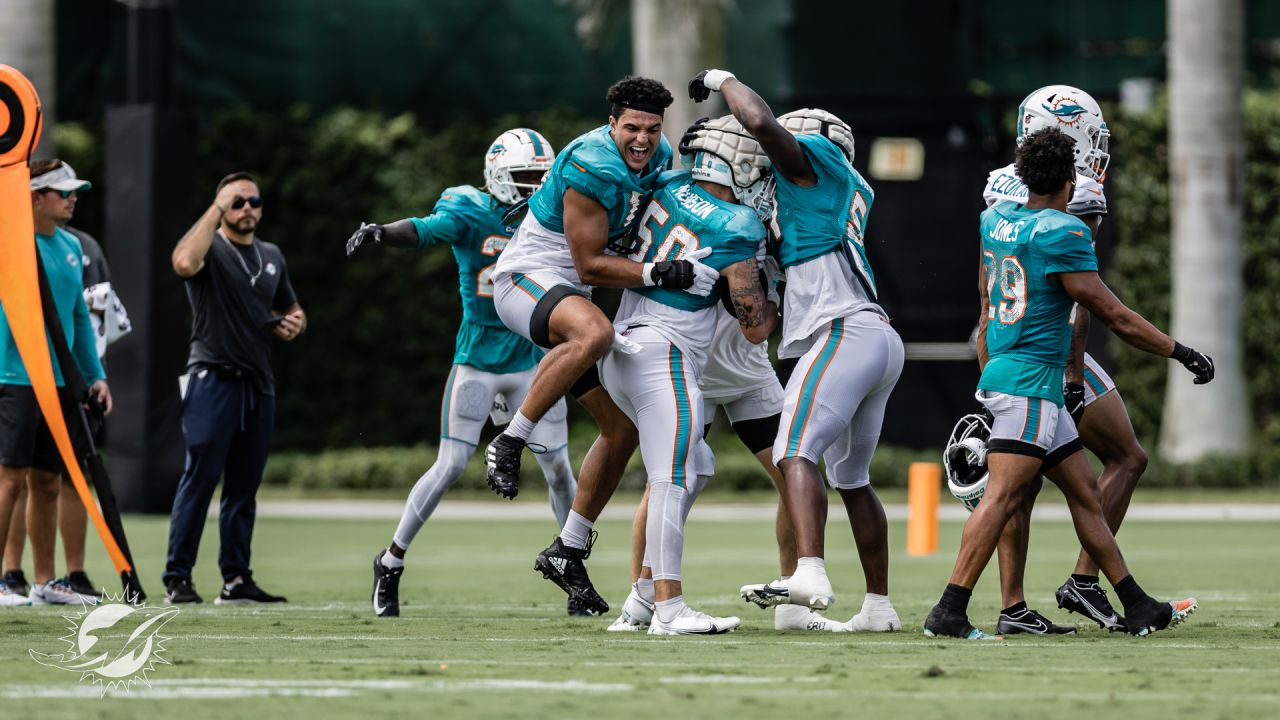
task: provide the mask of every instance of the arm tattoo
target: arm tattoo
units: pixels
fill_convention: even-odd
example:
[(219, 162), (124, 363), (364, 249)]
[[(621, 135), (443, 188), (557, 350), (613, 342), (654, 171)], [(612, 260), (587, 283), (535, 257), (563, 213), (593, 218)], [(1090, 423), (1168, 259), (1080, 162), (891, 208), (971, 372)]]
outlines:
[(740, 326), (746, 328), (756, 328), (765, 322), (765, 294), (758, 282), (759, 271), (755, 258), (750, 258), (735, 265), (729, 278), (730, 294)]

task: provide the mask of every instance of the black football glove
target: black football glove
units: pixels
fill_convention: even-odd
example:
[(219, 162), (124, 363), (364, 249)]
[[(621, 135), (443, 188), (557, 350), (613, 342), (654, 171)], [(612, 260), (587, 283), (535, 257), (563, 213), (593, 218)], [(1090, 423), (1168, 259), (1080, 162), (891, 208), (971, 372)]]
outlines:
[(1073, 422), (1078, 426), (1082, 418), (1085, 408), (1085, 390), (1083, 384), (1071, 383), (1069, 382), (1064, 384), (1064, 390), (1065, 408), (1072, 418)]
[(1206, 384), (1214, 378), (1215, 368), (1212, 359), (1208, 356), (1202, 353), (1175, 341), (1175, 346), (1171, 358), (1179, 362), (1186, 368), (1195, 375), (1194, 384)]
[(688, 84), (689, 97), (695, 102), (699, 103), (707, 99), (712, 91), (719, 91), (724, 81), (735, 77), (731, 72), (715, 69), (710, 69), (699, 72)]
[(663, 288), (679, 290), (686, 290), (693, 286), (696, 275), (693, 263), (687, 260), (682, 259), (674, 261), (666, 261), (654, 263), (650, 275), (653, 285)]
[(383, 227), (379, 225), (366, 223), (362, 222), (360, 228), (346, 241), (346, 254), (349, 258), (360, 246), (366, 242), (380, 243), (382, 241)]
[[(695, 153), (696, 149), (691, 147), (691, 143), (698, 138), (698, 133), (704, 130), (706, 124), (711, 119), (708, 117), (702, 117), (693, 122), (685, 131), (678, 145), (678, 152), (683, 155), (690, 155)], [(637, 213), (637, 217), (641, 216)]]

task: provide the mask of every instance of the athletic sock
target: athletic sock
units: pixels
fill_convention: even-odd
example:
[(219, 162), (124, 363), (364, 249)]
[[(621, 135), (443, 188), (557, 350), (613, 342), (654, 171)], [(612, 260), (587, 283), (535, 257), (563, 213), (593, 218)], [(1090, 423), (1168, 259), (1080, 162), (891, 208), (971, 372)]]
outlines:
[(1150, 598), (1136, 582), (1131, 574), (1113, 586), (1122, 604), (1126, 609)]
[(527, 441), (537, 423), (530, 420), (518, 410), (504, 431), (506, 435)]
[(967, 607), (973, 590), (958, 585), (949, 583), (945, 589), (939, 604), (946, 609), (959, 614), (967, 614)]
[(683, 613), (687, 606), (682, 595), (655, 603), (655, 614), (660, 621), (664, 623), (668, 623), (672, 621)]
[(1025, 600), (1014, 604), (1002, 610), (1000, 614), (1011, 616), (1018, 615), (1028, 610)]
[(585, 549), (594, 523), (575, 511), (571, 510), (560, 534), (561, 541), (567, 546), (578, 549)]
[(888, 595), (883, 595), (871, 593), (865, 593), (862, 609), (864, 612), (877, 607), (891, 607)]
[(653, 579), (649, 578), (639, 578), (635, 584), (635, 588), (638, 595), (643, 601), (652, 605), (656, 603), (656, 597), (654, 583)]
[(797, 574), (803, 569), (808, 568), (819, 572), (825, 574), (825, 562), (823, 557), (800, 557), (797, 562)]
[(1070, 577), (1077, 585), (1096, 584), (1099, 582), (1099, 577), (1095, 575), (1087, 575), (1072, 573)]
[(402, 568), (405, 563), (403, 559), (395, 557), (388, 549), (386, 552), (382, 553), (380, 560), (380, 564), (384, 567), (392, 569)]

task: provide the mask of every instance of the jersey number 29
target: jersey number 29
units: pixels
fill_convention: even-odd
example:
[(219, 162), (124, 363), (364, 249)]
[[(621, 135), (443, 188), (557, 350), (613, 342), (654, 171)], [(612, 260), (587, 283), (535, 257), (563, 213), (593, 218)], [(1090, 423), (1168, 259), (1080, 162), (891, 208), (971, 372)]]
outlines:
[[(1016, 256), (1008, 255), (1000, 259), (998, 271), (994, 253), (984, 250), (984, 265), (987, 271), (988, 319), (997, 319), (1002, 324), (1013, 324), (1019, 321), (1025, 313), (1027, 302), (1027, 286), (1025, 270)], [(991, 303), (992, 293), (998, 276), (1002, 297), (998, 305)]]

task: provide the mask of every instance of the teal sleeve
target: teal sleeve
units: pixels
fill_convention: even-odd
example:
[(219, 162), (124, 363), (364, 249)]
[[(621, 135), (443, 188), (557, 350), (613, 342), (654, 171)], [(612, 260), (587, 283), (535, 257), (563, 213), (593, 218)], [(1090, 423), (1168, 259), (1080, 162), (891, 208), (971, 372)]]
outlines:
[(843, 151), (831, 141), (824, 136), (813, 134), (796, 135), (797, 140), (810, 159), (815, 173), (829, 175), (834, 173), (834, 168), (845, 166), (846, 160)]
[(595, 168), (582, 158), (576, 156), (569, 159), (562, 167), (562, 178), (566, 186), (571, 188), (598, 203), (607, 210), (611, 210), (622, 195), (616, 189), (621, 185), (619, 180), (610, 181), (610, 175), (607, 168)]
[(1092, 243), (1090, 231), (1083, 223), (1076, 223), (1077, 227), (1067, 227), (1057, 228), (1036, 239), (1046, 257), (1043, 274), (1048, 275), (1056, 273), (1098, 271), (1098, 264)]
[(90, 385), (100, 380), (105, 380), (106, 376), (97, 353), (94, 335), (94, 331), (82, 293), (77, 293), (73, 311), (74, 331), (74, 341), (72, 349), (73, 354), (86, 383)]
[(435, 244), (442, 243), (452, 245), (461, 241), (465, 235), (465, 224), (462, 219), (457, 217), (451, 213), (443, 212), (437, 212), (425, 218), (410, 218), (418, 235), (418, 245), (419, 249)]
[(750, 258), (756, 258), (761, 241), (765, 238), (765, 228), (753, 212), (747, 211), (740, 214), (725, 226), (725, 232), (730, 235), (730, 239), (716, 253), (724, 258), (722, 268)]

